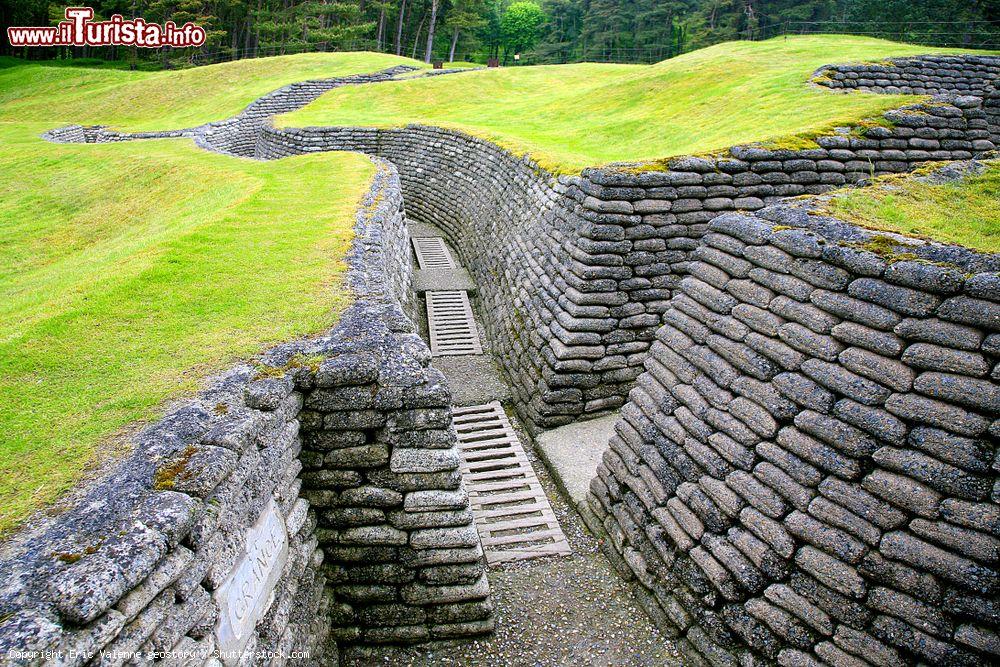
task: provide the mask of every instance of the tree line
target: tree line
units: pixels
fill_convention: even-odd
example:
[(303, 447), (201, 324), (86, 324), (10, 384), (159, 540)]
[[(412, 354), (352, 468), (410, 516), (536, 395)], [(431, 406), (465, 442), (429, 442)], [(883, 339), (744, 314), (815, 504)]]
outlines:
[(862, 34), (920, 43), (975, 47), (985, 41), (995, 44), (1000, 26), (1000, 0), (547, 0), (546, 32), (538, 47), (538, 56), (579, 60), (601, 59), (602, 55), (623, 56), (630, 51), (641, 60), (642, 50), (649, 50), (654, 60), (669, 57), (685, 51), (735, 39), (761, 39), (789, 33), (841, 33)]
[[(930, 44), (997, 47), (996, 37), (1000, 28), (1000, 0), (92, 0), (96, 15), (104, 20), (114, 14), (160, 22), (172, 20), (179, 25), (190, 20), (205, 28), (209, 37), (202, 48), (153, 53), (109, 47), (17, 50), (4, 43), (5, 53), (38, 58), (94, 57), (169, 66), (317, 50), (374, 50), (423, 59), (443, 61), (500, 59), (508, 62), (523, 54), (519, 62), (569, 62), (586, 60), (653, 61), (722, 41), (765, 38), (789, 32), (848, 32)], [(61, 19), (64, 6), (43, 0), (17, 0), (14, 4), (0, 3), (0, 25), (51, 25)]]

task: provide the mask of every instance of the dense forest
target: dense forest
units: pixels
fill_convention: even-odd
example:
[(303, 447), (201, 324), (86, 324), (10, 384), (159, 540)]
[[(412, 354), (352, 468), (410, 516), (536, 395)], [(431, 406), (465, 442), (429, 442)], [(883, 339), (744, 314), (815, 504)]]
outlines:
[[(651, 62), (714, 43), (735, 39), (761, 39), (789, 33), (814, 32), (848, 32), (929, 44), (1000, 48), (1000, 0), (95, 0), (76, 4), (94, 5), (98, 18), (141, 16), (148, 21), (193, 21), (208, 30), (207, 43), (198, 49), (153, 53), (104, 47), (98, 48), (12, 50), (5, 40), (4, 52), (35, 58), (94, 57), (135, 62), (145, 66), (181, 66), (238, 58), (316, 50), (377, 50), (428, 60), (472, 60), (482, 62), (493, 56), (509, 63), (594, 61)], [(7, 25), (51, 25), (61, 19), (64, 5), (41, 0), (0, 0), (0, 24)]]

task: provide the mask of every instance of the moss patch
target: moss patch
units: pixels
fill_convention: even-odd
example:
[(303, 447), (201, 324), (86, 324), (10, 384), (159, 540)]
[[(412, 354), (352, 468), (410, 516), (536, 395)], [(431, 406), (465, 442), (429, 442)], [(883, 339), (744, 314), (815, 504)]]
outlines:
[(270, 378), (282, 378), (291, 371), (298, 369), (307, 369), (313, 373), (317, 372), (321, 363), (327, 358), (322, 355), (306, 355), (298, 353), (290, 358), (286, 363), (278, 366), (258, 365), (254, 376), (254, 380), (260, 380)]
[(154, 475), (153, 482), (153, 488), (159, 490), (168, 490), (174, 488), (175, 484), (178, 479), (183, 480), (190, 478), (190, 473), (187, 469), (192, 457), (198, 452), (197, 448), (192, 445), (188, 445), (179, 456), (170, 463), (157, 469)]

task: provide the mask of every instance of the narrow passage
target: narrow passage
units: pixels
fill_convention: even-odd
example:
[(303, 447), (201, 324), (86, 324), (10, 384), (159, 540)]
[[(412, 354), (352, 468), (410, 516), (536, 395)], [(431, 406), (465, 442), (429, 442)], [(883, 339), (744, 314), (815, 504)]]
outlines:
[[(341, 656), (342, 665), (360, 667), (374, 665), (501, 667), (581, 665), (644, 667), (681, 665), (681, 660), (674, 646), (653, 626), (619, 575), (599, 551), (598, 541), (587, 531), (569, 501), (559, 491), (537, 455), (534, 444), (515, 419), (505, 413), (502, 404), (510, 394), (489, 354), (490, 342), (471, 321), (480, 343), (479, 352), (436, 354), (432, 363), (446, 375), (453, 394), (463, 473), (487, 556), (496, 622), (495, 634), (477, 639), (434, 642), (415, 646), (347, 646)], [(410, 222), (418, 268), (413, 285), (418, 292), (461, 291), (475, 314), (475, 285), (436, 227)]]
[[(454, 419), (463, 463), (462, 471), (487, 559), (489, 564), (571, 553), (570, 547), (506, 414), (496, 396), (486, 404), (456, 405)], [(468, 291), (463, 289), (433, 289), (425, 291), (428, 336), (433, 357), (466, 356), (484, 356), (481, 335), (476, 323)], [(413, 236), (413, 246), (420, 271), (441, 270), (443, 280), (461, 268), (442, 236)], [(486, 358), (480, 366), (491, 365)]]

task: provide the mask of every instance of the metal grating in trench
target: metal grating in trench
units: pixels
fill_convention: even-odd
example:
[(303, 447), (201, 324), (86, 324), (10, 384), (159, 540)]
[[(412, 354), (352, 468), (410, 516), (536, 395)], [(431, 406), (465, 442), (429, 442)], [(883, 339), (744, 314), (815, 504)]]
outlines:
[(462, 471), (488, 564), (572, 553), (548, 500), (500, 403), (495, 401), (488, 404), (454, 408), (454, 420), (462, 462)]
[(452, 269), (457, 267), (456, 263), (442, 237), (413, 237), (412, 242), (420, 269)]
[(445, 291), (425, 291), (431, 352), (433, 356), (475, 355), (483, 353), (478, 331), (474, 318), (467, 292), (460, 290), (449, 290)]

